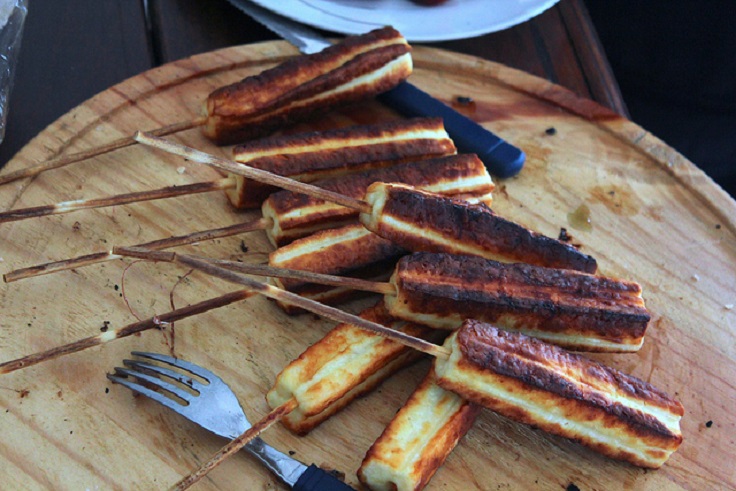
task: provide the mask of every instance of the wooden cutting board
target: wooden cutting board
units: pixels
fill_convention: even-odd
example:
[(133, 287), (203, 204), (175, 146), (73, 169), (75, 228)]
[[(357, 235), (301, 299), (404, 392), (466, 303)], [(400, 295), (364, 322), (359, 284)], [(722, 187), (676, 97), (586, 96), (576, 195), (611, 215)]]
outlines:
[[(514, 423), (485, 411), (429, 485), (429, 489), (591, 489), (710, 489), (735, 487), (736, 358), (736, 203), (691, 163), (640, 127), (560, 87), (507, 67), (465, 56), (416, 47), (413, 83), (451, 104), (460, 95), (473, 101), (458, 108), (526, 151), (527, 165), (518, 177), (499, 181), (493, 208), (502, 215), (555, 238), (564, 227), (574, 243), (599, 260), (601, 274), (639, 281), (653, 317), (644, 346), (638, 354), (595, 356), (676, 396), (685, 406), (683, 447), (658, 471), (644, 470), (602, 457), (578, 445)], [(110, 383), (104, 376), (132, 350), (168, 352), (172, 343), (168, 332), (151, 331), (0, 377), (0, 469), (6, 489), (164, 489), (211, 456), (225, 442), (153, 403)], [(0, 362), (112, 329), (171, 310), (171, 299), (177, 307), (238, 288), (174, 266), (116, 261), (0, 286)], [(59, 119), (24, 148), (4, 170), (11, 171), (60, 154), (78, 151), (131, 133), (194, 117), (210, 90), (269, 67), (296, 52), (288, 44), (277, 42), (226, 49), (177, 62), (142, 74), (105, 91)], [(267, 300), (256, 298), (176, 323), (173, 349), (179, 356), (212, 369), (232, 386), (253, 422), (269, 411), (263, 397), (282, 367), (330, 330), (332, 324), (309, 315), (288, 318)], [(233, 212), (220, 192), (0, 225), (0, 272), (82, 254), (252, 219), (259, 214)], [(213, 179), (216, 172), (176, 157), (137, 146), (0, 188), (0, 210)], [(357, 487), (355, 473), (366, 451), (429, 367), (426, 361), (394, 376), (372, 395), (361, 399), (305, 437), (294, 436), (279, 425), (268, 430), (265, 440), (305, 462), (323, 464), (344, 472), (349, 483)], [(197, 489), (274, 489), (281, 485), (243, 452), (212, 472)], [(182, 248), (202, 254), (262, 263), (270, 247), (261, 232)], [(397, 117), (374, 102), (318, 121), (312, 128)], [(174, 138), (197, 148), (228, 155), (205, 140), (195, 129)], [(365, 304), (347, 305), (354, 312)]]

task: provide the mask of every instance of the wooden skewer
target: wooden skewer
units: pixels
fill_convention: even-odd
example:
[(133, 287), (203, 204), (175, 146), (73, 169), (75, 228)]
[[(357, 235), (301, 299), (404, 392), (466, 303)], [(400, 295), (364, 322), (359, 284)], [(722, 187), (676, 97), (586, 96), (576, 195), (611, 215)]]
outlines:
[(251, 264), (233, 261), (209, 258), (195, 255), (186, 255), (190, 258), (195, 258), (231, 270), (254, 275), (298, 280), (306, 282), (347, 288), (362, 291), (378, 293), (384, 295), (396, 295), (396, 288), (392, 283), (371, 281), (358, 278), (338, 276), (301, 270), (274, 267), (263, 264)]
[(263, 418), (241, 435), (234, 439), (221, 449), (211, 458), (196, 470), (181, 480), (170, 489), (177, 491), (185, 490), (200, 480), (213, 469), (219, 465), (230, 456), (237, 452), (266, 429), (270, 427), (296, 408), (298, 404), (296, 399), (292, 398), (274, 409)]
[(207, 165), (266, 184), (332, 202), (363, 213), (371, 213), (371, 207), (368, 203), (311, 185), (242, 164), (206, 153), (187, 146), (175, 143), (146, 133), (138, 132), (135, 136), (136, 140), (143, 144)]
[(29, 218), (68, 213), (79, 210), (105, 207), (168, 198), (227, 189), (235, 187), (236, 183), (233, 178), (224, 178), (219, 180), (176, 186), (169, 186), (154, 190), (121, 194), (100, 198), (67, 201), (54, 204), (6, 211), (0, 213), (0, 223), (17, 221)]
[(117, 247), (112, 250), (117, 254), (155, 261), (176, 262), (198, 270), (233, 283), (242, 285), (266, 297), (309, 311), (326, 318), (342, 323), (350, 324), (377, 334), (419, 351), (436, 357), (447, 358), (450, 353), (446, 348), (386, 327), (321, 303), (255, 280), (231, 270), (217, 266), (208, 261), (191, 256), (178, 254), (172, 252), (154, 251), (138, 248)]
[(6, 362), (0, 364), (0, 374), (5, 374), (65, 355), (81, 351), (88, 348), (101, 345), (139, 332), (158, 327), (163, 323), (169, 323), (230, 304), (248, 298), (254, 294), (249, 290), (240, 290), (171, 311), (145, 320), (130, 324), (118, 329), (109, 331), (48, 350)]
[[(127, 136), (104, 145), (83, 151), (55, 158), (34, 166), (5, 174), (0, 176), (0, 185), (6, 184), (20, 179), (37, 175), (44, 171), (62, 167), (67, 165), (111, 152), (115, 150), (134, 145), (137, 141), (133, 137)], [(172, 124), (150, 131), (151, 134), (159, 136), (167, 135), (201, 126), (206, 123), (206, 116), (195, 119)]]
[[(270, 220), (261, 218), (256, 220), (221, 228), (207, 230), (153, 241), (135, 245), (134, 247), (142, 247), (154, 250), (158, 250), (220, 238), (227, 237), (256, 230), (261, 230), (270, 226)], [(111, 251), (105, 251), (76, 257), (15, 270), (4, 274), (3, 278), (6, 283), (10, 283), (19, 280), (86, 266), (122, 258)]]

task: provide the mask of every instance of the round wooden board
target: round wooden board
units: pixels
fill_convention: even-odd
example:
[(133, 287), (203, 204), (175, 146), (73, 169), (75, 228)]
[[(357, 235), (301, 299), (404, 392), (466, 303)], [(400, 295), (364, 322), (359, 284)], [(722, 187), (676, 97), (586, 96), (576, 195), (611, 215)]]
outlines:
[[(429, 489), (563, 489), (573, 483), (580, 489), (710, 489), (734, 487), (736, 376), (734, 331), (736, 295), (736, 204), (691, 163), (636, 125), (560, 87), (503, 66), (460, 55), (418, 47), (411, 81), (444, 101), (468, 95), (474, 103), (460, 109), (527, 152), (527, 165), (518, 177), (499, 182), (493, 208), (502, 215), (555, 238), (563, 226), (582, 249), (599, 259), (600, 273), (640, 281), (653, 317), (643, 349), (637, 354), (595, 356), (676, 396), (687, 408), (682, 423), (684, 444), (660, 471), (647, 471), (602, 457), (575, 444), (511, 422), (486, 410), (430, 483)], [(170, 351), (163, 332), (150, 331), (0, 377), (0, 469), (7, 489), (151, 489), (168, 487), (214, 453), (224, 442), (167, 410), (110, 383), (105, 377), (131, 350)], [(194, 273), (166, 264), (116, 262), (0, 285), (0, 361), (5, 361), (128, 324), (170, 310), (170, 292), (177, 307), (238, 288)], [(210, 90), (269, 67), (296, 52), (285, 43), (276, 42), (227, 49), (194, 57), (141, 74), (105, 91), (58, 120), (29, 144), (7, 166), (6, 173), (61, 153), (81, 150), (144, 129), (193, 118)], [(282, 367), (330, 330), (332, 324), (309, 315), (290, 318), (260, 297), (176, 323), (174, 349), (178, 356), (210, 368), (232, 386), (252, 422), (268, 413), (264, 396)], [(258, 213), (234, 213), (219, 192), (0, 225), (0, 273), (47, 261), (256, 218)], [(136, 146), (0, 188), (0, 210), (213, 179), (217, 174), (206, 167)], [(293, 435), (277, 424), (264, 435), (267, 441), (307, 463), (325, 464), (345, 473), (347, 482), (357, 487), (356, 472), (364, 453), (427, 370), (426, 361), (394, 376), (373, 394), (353, 404), (304, 438)], [(197, 489), (273, 489), (282, 485), (243, 452), (212, 472)], [(262, 233), (257, 232), (182, 249), (220, 257), (262, 262), (270, 248)], [(319, 121), (314, 127), (397, 117), (374, 102)], [(226, 156), (195, 129), (175, 136), (175, 140)], [(345, 307), (356, 312), (364, 303)]]

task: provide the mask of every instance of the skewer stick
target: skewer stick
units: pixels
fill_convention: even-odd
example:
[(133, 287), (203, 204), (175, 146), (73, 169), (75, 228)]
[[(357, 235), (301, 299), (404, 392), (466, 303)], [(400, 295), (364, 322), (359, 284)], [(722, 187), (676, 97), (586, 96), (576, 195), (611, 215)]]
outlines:
[[(134, 145), (138, 142), (132, 136), (127, 136), (101, 146), (45, 161), (37, 165), (16, 171), (0, 176), (0, 185), (6, 184), (24, 178), (34, 176), (48, 170), (62, 167), (67, 165), (111, 152), (115, 150)], [(195, 119), (172, 124), (150, 131), (152, 135), (163, 136), (201, 126), (207, 122), (205, 116)]]
[(354, 325), (435, 357), (447, 358), (450, 353), (446, 348), (366, 320), (338, 309), (258, 281), (230, 270), (215, 265), (207, 261), (191, 256), (161, 251), (151, 251), (139, 248), (129, 248), (117, 247), (112, 250), (117, 254), (155, 261), (176, 262), (201, 271), (229, 282), (242, 285), (266, 297), (297, 307), (338, 322)]
[(21, 209), (11, 210), (0, 213), (0, 223), (17, 221), (29, 218), (68, 213), (79, 210), (99, 208), (187, 195), (228, 189), (236, 186), (233, 178), (224, 178), (220, 180), (176, 186), (169, 186), (154, 190), (121, 194), (100, 198), (81, 200), (74, 200), (62, 202), (51, 205), (46, 205)]
[[(262, 218), (253, 221), (237, 224), (221, 228), (213, 229), (157, 240), (136, 245), (133, 247), (142, 247), (154, 250), (158, 250), (220, 238), (227, 237), (256, 230), (261, 230), (270, 226), (270, 220)], [(123, 256), (115, 254), (111, 251), (90, 254), (15, 270), (5, 274), (3, 278), (6, 283), (10, 283), (19, 280), (86, 266), (98, 263), (119, 259)]]
[(285, 416), (296, 408), (298, 404), (296, 399), (292, 398), (283, 404), (275, 408), (264, 417), (245, 432), (230, 442), (216, 453), (211, 459), (206, 462), (196, 470), (181, 480), (170, 489), (177, 491), (185, 490), (200, 480), (208, 473), (229, 457), (241, 449), (252, 440), (265, 430), (280, 420)]
[(171, 311), (164, 314), (131, 324), (115, 330), (111, 330), (61, 346), (6, 362), (0, 364), (0, 374), (5, 374), (68, 354), (74, 353), (147, 330), (158, 327), (163, 323), (169, 323), (230, 304), (248, 298), (254, 294), (249, 290), (240, 290)]
[(253, 275), (273, 277), (298, 280), (306, 282), (347, 288), (362, 291), (378, 293), (384, 295), (396, 295), (396, 289), (393, 284), (386, 282), (379, 282), (350, 277), (345, 277), (308, 271), (274, 267), (262, 264), (249, 264), (240, 262), (210, 258), (194, 255), (187, 255), (187, 257), (194, 258), (231, 270)]
[(368, 203), (311, 185), (255, 168), (233, 161), (225, 159), (179, 144), (145, 133), (137, 132), (134, 138), (141, 143), (188, 159), (263, 183), (321, 199), (353, 209), (363, 213), (371, 213), (371, 207)]

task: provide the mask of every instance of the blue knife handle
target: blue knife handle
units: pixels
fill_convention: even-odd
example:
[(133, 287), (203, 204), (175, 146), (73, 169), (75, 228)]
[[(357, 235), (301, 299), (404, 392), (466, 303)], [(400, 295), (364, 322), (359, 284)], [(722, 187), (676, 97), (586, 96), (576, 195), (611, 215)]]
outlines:
[(406, 82), (402, 82), (395, 88), (378, 96), (380, 101), (406, 116), (442, 117), (446, 130), (460, 152), (465, 153), (475, 153), (484, 163), (491, 174), (501, 178), (511, 177), (519, 173), (523, 166), (525, 159), (525, 155), (523, 151), (511, 145), (473, 121), (426, 93)]
[(355, 491), (354, 489), (338, 479), (331, 474), (312, 464), (307, 469), (300, 477), (292, 488), (297, 491)]

